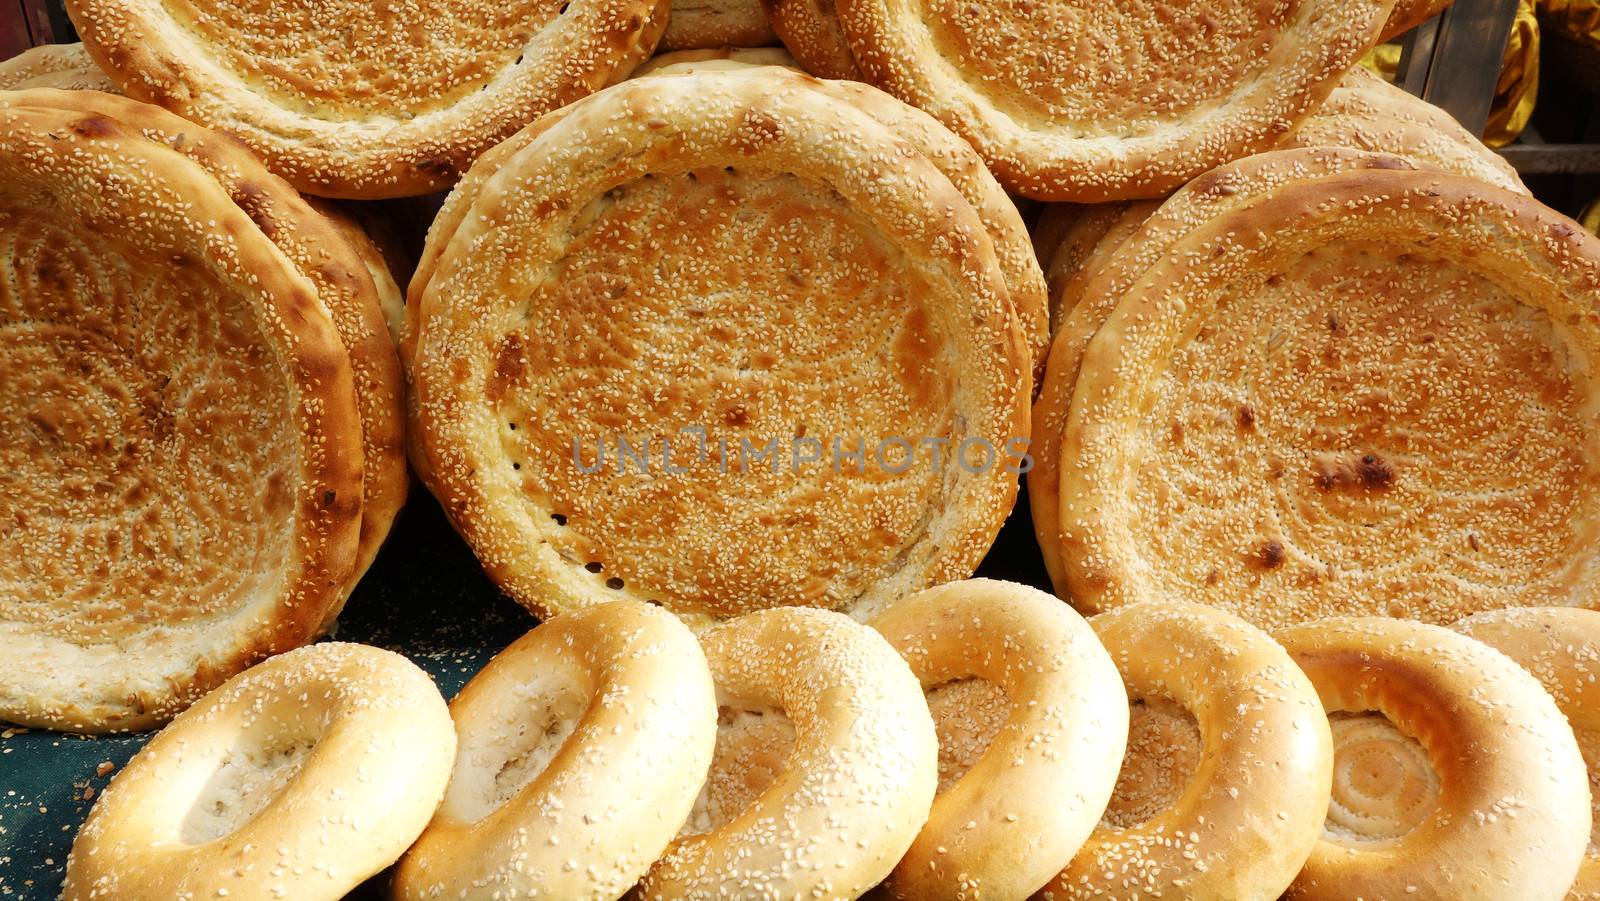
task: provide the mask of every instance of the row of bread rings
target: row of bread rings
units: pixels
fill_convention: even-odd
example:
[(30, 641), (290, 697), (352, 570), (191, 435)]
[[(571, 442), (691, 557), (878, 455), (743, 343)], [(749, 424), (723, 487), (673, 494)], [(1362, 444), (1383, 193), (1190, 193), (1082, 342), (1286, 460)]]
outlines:
[[(867, 628), (837, 613), (791, 607), (752, 613), (695, 636), (667, 612), (631, 601), (605, 604), (554, 618), (509, 646), (464, 688), (448, 711), (426, 675), (398, 655), (357, 644), (320, 644), (281, 655), (234, 678), (174, 720), (111, 782), (79, 836), (69, 862), (64, 897), (336, 898), (402, 855), (392, 889), (401, 898), (617, 898), (632, 888), (643, 898), (854, 897), (879, 884), (900, 898), (1145, 897), (1223, 898), (1553, 898), (1597, 884), (1585, 763), (1574, 737), (1599, 719), (1600, 612), (1544, 609), (1481, 614), (1451, 630), (1397, 619), (1338, 619), (1291, 628), (1273, 637), (1208, 606), (1147, 603), (1084, 620), (1052, 596), (1009, 583), (975, 580), (936, 587), (896, 604)], [(780, 710), (792, 727), (792, 745), (741, 809), (707, 812), (705, 789), (717, 780), (719, 710)], [(922, 692), (977, 679), (1000, 689), (1004, 710), (971, 768), (941, 774), (936, 727)], [(1142, 741), (1141, 712), (1164, 705), (1183, 711), (1197, 740), (1196, 760), (1136, 823), (1117, 816), (1162, 793), (1163, 779), (1148, 779), (1181, 740)], [(1135, 738), (1123, 760), (1132, 700)]]

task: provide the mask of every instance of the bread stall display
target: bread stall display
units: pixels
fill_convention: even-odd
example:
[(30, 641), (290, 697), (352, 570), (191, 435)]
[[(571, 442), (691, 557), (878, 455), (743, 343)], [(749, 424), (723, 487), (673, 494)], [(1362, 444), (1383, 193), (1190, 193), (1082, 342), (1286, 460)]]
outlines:
[(1467, 27), (1530, 14), (1513, 0), (1212, 1), (562, 0), (285, 3), (18, 0), (19, 28), (0, 34), (0, 897), (317, 899), (1401, 899), (1541, 901), (1596, 896), (1597, 731), (1590, 694), (1600, 634), (1600, 240), (1566, 215), (1582, 206), (1527, 159), (1563, 101), (1547, 71), (1521, 145), (1497, 153), (1440, 74)]

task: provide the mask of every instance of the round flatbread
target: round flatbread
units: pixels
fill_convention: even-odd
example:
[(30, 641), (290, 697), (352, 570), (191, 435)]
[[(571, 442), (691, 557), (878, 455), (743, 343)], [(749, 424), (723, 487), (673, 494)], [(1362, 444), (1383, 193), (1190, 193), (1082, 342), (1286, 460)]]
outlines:
[(668, 0), (520, 0), (511, 4), (463, 0), (428, 0), (407, 6), (351, 0), (306, 4), (243, 0), (197, 5), (174, 0), (72, 0), (66, 5), (90, 55), (127, 93), (244, 140), (279, 175), (307, 194), (364, 199), (417, 195), (448, 187), (482, 152), (535, 118), (619, 79), (651, 54), (666, 24)]
[[(151, 105), (97, 92), (39, 90), (0, 96), (0, 107), (43, 106), (103, 117), (182, 153), (213, 177), (233, 201), (311, 284), (331, 315), (351, 362), (361, 423), (363, 452), (362, 536), (355, 567), (345, 586), (347, 595), (372, 564), (406, 498), (409, 482), (405, 461), (403, 375), (382, 307), (370, 241), (365, 256), (355, 240), (361, 230), (325, 201), (308, 202), (268, 170), (241, 144)], [(329, 612), (329, 623), (342, 609), (343, 599)]]
[(657, 602), (690, 619), (722, 618), (756, 608), (797, 604), (841, 609), (863, 618), (910, 591), (971, 574), (1014, 501), (1017, 437), (1026, 427), (1029, 360), (1021, 331), (1008, 305), (1003, 274), (980, 216), (932, 162), (860, 110), (802, 86), (808, 77), (776, 68), (635, 79), (569, 107), (526, 145), (495, 164), (421, 288), (412, 376), (421, 448), (445, 509), (503, 590), (543, 614), (619, 596)]
[(1067, 590), (1086, 609), (1106, 609), (1153, 596), (1213, 603), (1261, 624), (1287, 624), (1339, 613), (1374, 613), (1443, 623), (1489, 607), (1589, 604), (1600, 572), (1600, 410), (1591, 378), (1600, 355), (1600, 243), (1574, 223), (1524, 197), (1457, 175), (1367, 166), (1286, 185), (1255, 203), (1233, 208), (1184, 235), (1130, 284), (1086, 350), (1069, 406), (1060, 458), (1060, 548)]
[(1451, 5), (1452, 0), (1398, 0), (1383, 29), (1383, 40), (1388, 41), (1440, 14)]
[(119, 89), (88, 56), (81, 43), (39, 45), (7, 60), (0, 61), (0, 90), (20, 90), (32, 88), (52, 88), (74, 90), (94, 90), (117, 93)]
[(199, 163), (105, 116), (53, 107), (0, 107), (0, 259), (9, 287), (0, 306), (0, 515), (9, 527), (0, 534), (0, 719), (53, 728), (99, 731), (150, 727), (254, 661), (312, 640), (343, 596), (358, 550), (361, 529), (362, 435), (349, 356), (315, 288)]
[(667, 26), (660, 42), (660, 48), (667, 51), (734, 47), (763, 47), (777, 41), (760, 0), (673, 0)]
[(1426, 167), (1475, 177), (1503, 188), (1525, 194), (1529, 193), (1513, 167), (1444, 111), (1358, 67), (1347, 74), (1326, 102), (1280, 143), (1280, 147), (1338, 146), (1401, 155), (1418, 161)]
[(868, 81), (931, 113), (974, 144), (1007, 189), (1036, 199), (1084, 202), (1161, 197), (1215, 165), (1269, 148), (1315, 108), (1377, 38), (1391, 0), (1244, 2), (1117, 4), (1086, 0), (1053, 3), (842, 0), (838, 14), (850, 49)]

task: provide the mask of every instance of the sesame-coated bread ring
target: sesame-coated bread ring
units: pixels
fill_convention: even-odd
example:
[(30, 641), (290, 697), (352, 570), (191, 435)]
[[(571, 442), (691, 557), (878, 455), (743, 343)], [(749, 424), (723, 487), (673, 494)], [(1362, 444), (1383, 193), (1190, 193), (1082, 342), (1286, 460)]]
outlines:
[[(102, 116), (182, 153), (210, 173), (238, 207), (313, 286), (331, 316), (351, 362), (362, 429), (363, 463), (362, 528), (356, 565), (344, 588), (346, 596), (365, 574), (385, 540), (409, 490), (404, 444), (403, 373), (387, 326), (374, 276), (355, 239), (368, 243), (357, 227), (325, 201), (307, 200), (266, 169), (246, 147), (230, 137), (209, 130), (149, 104), (92, 91), (31, 90), (0, 96), (0, 107), (43, 106)], [(326, 616), (330, 624), (342, 608), (343, 598)]]
[(83, 110), (5, 105), (29, 92), (0, 100), (0, 265), (10, 286), (0, 304), (0, 522), (25, 525), (0, 531), (0, 720), (87, 732), (143, 728), (162, 723), (195, 698), (263, 657), (314, 639), (342, 598), (355, 564), (362, 521), (362, 434), (350, 358), (316, 289), (205, 168), (187, 156), (107, 116)]
[(716, 698), (703, 653), (689, 629), (665, 611), (637, 602), (611, 601), (551, 619), (506, 648), (463, 688), (450, 707), (460, 745), (453, 773), (435, 817), (398, 867), (392, 887), (398, 899), (496, 899), (502, 898), (619, 899), (670, 844), (688, 817), (706, 775), (716, 737)]
[(1128, 748), (1116, 790), (1100, 826), (1069, 865), (1037, 897), (1044, 899), (1111, 899), (1182, 898), (1194, 901), (1274, 900), (1289, 885), (1320, 834), (1329, 796), (1332, 750), (1326, 719), (1313, 686), (1272, 638), (1237, 618), (1214, 608), (1180, 602), (1149, 602), (1095, 617), (1089, 621), (1121, 672), (1133, 710)]
[(1334, 728), (1334, 779), (1325, 830), (1287, 896), (1298, 899), (1448, 898), (1457, 901), (1554, 901), (1565, 896), (1583, 861), (1592, 826), (1585, 763), (1566, 719), (1539, 683), (1515, 662), (1486, 645), (1439, 626), (1379, 617), (1341, 617), (1284, 628), (1276, 635), (1316, 687)]
[(680, 837), (638, 885), (638, 899), (793, 898), (842, 899), (858, 897), (889, 874), (927, 820), (937, 783), (937, 738), (916, 677), (890, 645), (874, 631), (834, 612), (805, 608), (782, 608), (755, 612), (717, 626), (701, 635), (722, 710), (716, 761), (694, 814)]
[(457, 742), (444, 701), (427, 674), (399, 654), (364, 645), (326, 642), (284, 653), (232, 678), (172, 721), (123, 768), (100, 796), (75, 842), (67, 864), (63, 898), (67, 901), (90, 899), (225, 898), (234, 901), (278, 899), (334, 901), (395, 861), (421, 832), (444, 792)]
[[(1335, 614), (1379, 614), (1445, 623), (1488, 608), (1589, 605), (1600, 591), (1600, 385), (1600, 240), (1532, 199), (1463, 176), (1398, 168), (1359, 168), (1284, 185), (1263, 198), (1216, 215), (1175, 242), (1132, 280), (1084, 351), (1062, 438), (1060, 496), (1061, 550), (1069, 594), (1083, 609), (1102, 610), (1157, 595), (1214, 603), (1261, 625), (1283, 625)], [(1198, 181), (1197, 192), (1227, 191), (1225, 172)]]
[(855, 61), (839, 20), (834, 0), (762, 0), (773, 31), (807, 72), (820, 78), (861, 81), (863, 76)]
[[(901, 596), (973, 572), (1013, 504), (1030, 379), (1028, 355), (984, 221), (933, 162), (866, 114), (822, 91), (793, 89), (810, 77), (775, 67), (631, 79), (566, 108), (476, 187), (475, 198), (417, 293), (415, 350), (408, 352), (419, 442), (433, 491), (492, 577), (513, 597), (543, 614), (575, 609), (607, 596), (657, 602), (699, 624), (781, 604), (827, 607), (865, 618)], [(865, 450), (873, 459), (852, 462), (849, 448)]]
[(840, 0), (837, 14), (852, 55), (868, 81), (929, 112), (974, 144), (1007, 189), (1040, 200), (1092, 202), (1162, 197), (1212, 167), (1269, 148), (1326, 98), (1340, 78), (1374, 43), (1394, 0), (1286, 0), (1282, 2), (1154, 0), (1132, 4), (1087, 0), (1041, 3), (1030, 0)]
[(935, 704), (935, 725), (940, 737), (940, 789), (928, 821), (885, 885), (894, 897), (909, 899), (1021, 899), (1038, 890), (1067, 865), (1094, 828), (1117, 780), (1127, 735), (1129, 708), (1118, 670), (1087, 623), (1059, 599), (1026, 586), (982, 579), (940, 585), (898, 602), (871, 622), (906, 659), (930, 696), (976, 680), (997, 687), (1005, 711), (999, 728), (985, 741), (965, 741), (958, 721), (941, 724)]
[(0, 90), (20, 90), (40, 87), (77, 90), (92, 90), (118, 93), (118, 88), (90, 58), (81, 43), (38, 45), (10, 59), (0, 61)]
[(539, 116), (617, 81), (651, 54), (666, 25), (668, 0), (406, 0), (390, 3), (332, 0), (309, 4), (256, 0), (216, 0), (198, 6), (179, 0), (69, 0), (67, 10), (93, 60), (128, 94), (243, 140), (279, 175), (307, 194), (362, 199), (419, 195), (446, 188), (484, 151)]
[(1453, 628), (1509, 656), (1538, 680), (1567, 719), (1587, 767), (1590, 794), (1591, 830), (1585, 857), (1567, 897), (1573, 901), (1593, 901), (1600, 898), (1600, 843), (1597, 839), (1600, 817), (1596, 815), (1600, 783), (1600, 612), (1575, 608), (1516, 608), (1480, 613), (1453, 624)]
[(1157, 206), (1149, 201), (1093, 207), (1050, 262), (1052, 341), (1045, 373), (1032, 414), (1034, 466), (1026, 478), (1033, 524), (1045, 566), (1058, 593), (1067, 594), (1068, 585), (1060, 554), (1059, 487), (1062, 439), (1084, 352), (1128, 289), (1184, 235), (1226, 211), (1262, 200), (1285, 185), (1355, 168), (1415, 168), (1414, 164), (1399, 158), (1332, 148), (1314, 148), (1254, 155), (1208, 172)]
[(1047, 270), (1049, 262), (1068, 234), (1081, 218), (1096, 209), (1098, 205), (1087, 205), (1064, 203), (1040, 204), (1029, 232), (1036, 258)]
[(670, 51), (734, 47), (758, 48), (774, 43), (776, 39), (760, 0), (673, 0), (665, 31), (660, 39), (659, 50)]
[(691, 49), (660, 53), (639, 66), (630, 74), (631, 79), (669, 69), (680, 72), (725, 69), (735, 70), (750, 66), (783, 66), (798, 69), (798, 63), (787, 50), (781, 47), (723, 47)]

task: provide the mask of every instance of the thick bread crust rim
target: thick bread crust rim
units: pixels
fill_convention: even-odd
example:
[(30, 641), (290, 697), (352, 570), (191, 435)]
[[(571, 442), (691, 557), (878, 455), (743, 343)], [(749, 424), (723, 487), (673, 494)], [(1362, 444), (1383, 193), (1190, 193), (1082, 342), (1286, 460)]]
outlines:
[[(158, 657), (115, 645), (90, 648), (29, 634), (19, 623), (0, 626), (7, 652), (0, 655), (0, 717), (23, 725), (100, 732), (145, 728), (161, 723), (230, 676), (263, 658), (312, 640), (337, 600), (352, 568), (359, 539), (362, 487), (362, 448), (350, 361), (331, 320), (309, 283), (222, 190), (213, 177), (188, 158), (102, 117), (42, 108), (0, 108), (0, 155), (33, 159), (37, 175), (64, 166), (108, 168), (160, 178), (164, 194), (183, 203), (183, 213), (141, 209), (112, 210), (113, 215), (130, 219), (159, 214), (193, 241), (196, 256), (219, 279), (253, 300), (283, 371), (292, 378), (300, 444), (292, 557), (281, 592), (229, 617), (230, 633), (223, 641), (207, 635), (157, 633), (164, 648)], [(82, 656), (85, 669), (103, 677), (99, 684), (52, 684), (62, 655)], [(105, 193), (95, 200), (108, 205), (117, 199)]]
[(219, 64), (212, 51), (165, 8), (165, 0), (67, 0), (67, 9), (92, 59), (129, 94), (240, 138), (297, 189), (322, 196), (367, 199), (419, 195), (449, 187), (480, 153), (542, 114), (615, 82), (651, 54), (666, 24), (668, 0), (571, 0), (564, 12), (531, 36), (518, 62), (483, 79), (480, 90), (465, 91), (456, 102), (406, 118), (373, 112), (361, 117), (323, 117), (291, 109), (245, 77)]
[[(1465, 177), (1435, 172), (1365, 169), (1289, 185), (1262, 202), (1220, 215), (1181, 239), (1121, 297), (1112, 316), (1087, 345), (1062, 437), (1060, 497), (1061, 549), (1070, 597), (1083, 609), (1098, 611), (1150, 596), (1150, 572), (1118, 510), (1137, 463), (1129, 458), (1126, 438), (1148, 393), (1194, 322), (1208, 313), (1211, 296), (1234, 280), (1229, 268), (1246, 259), (1285, 260), (1309, 248), (1350, 237), (1372, 238), (1468, 266), (1524, 304), (1544, 309), (1593, 372), (1600, 358), (1600, 242), (1569, 219), (1524, 196)], [(1588, 460), (1600, 460), (1600, 400), (1591, 391)], [(1248, 620), (1266, 611), (1242, 611)]]
[[(537, 237), (573, 219), (585, 199), (647, 174), (733, 165), (753, 173), (786, 173), (824, 184), (862, 210), (959, 304), (946, 321), (967, 324), (949, 337), (966, 364), (954, 398), (969, 434), (1007, 437), (1028, 434), (1028, 356), (988, 234), (975, 211), (934, 165), (865, 114), (816, 92), (784, 90), (795, 75), (775, 69), (770, 76), (725, 71), (629, 81), (567, 108), (556, 122), (531, 126), (542, 133), (487, 178), (422, 291), (412, 369), (413, 406), (420, 424), (418, 437), (433, 491), (500, 588), (542, 616), (594, 603), (594, 576), (562, 559), (549, 541), (558, 535), (549, 510), (535, 510), (511, 478), (481, 399), (493, 356), (452, 357), (449, 348), (480, 345), (508, 304), (495, 304), (497, 257), (540, 244), (507, 231), (506, 222), (531, 223)], [(1015, 500), (1017, 482), (1002, 466), (949, 481), (944, 504), (906, 555), (903, 569), (846, 607), (863, 620), (897, 597), (942, 582), (971, 576)], [(653, 599), (630, 586), (617, 593), (643, 601)]]
[(335, 211), (317, 209), (267, 169), (237, 140), (184, 120), (159, 107), (99, 92), (38, 89), (0, 96), (0, 107), (36, 106), (104, 116), (178, 152), (203, 167), (312, 284), (335, 325), (352, 364), (363, 437), (363, 481), (361, 538), (354, 571), (338, 604), (330, 613), (329, 624), (373, 561), (406, 499), (409, 483), (405, 458), (403, 377), (397, 352), (389, 335), (371, 270), (331, 216), (343, 216)]
[(1161, 197), (1213, 166), (1269, 148), (1327, 97), (1342, 75), (1372, 46), (1394, 0), (1347, 0), (1337, 3), (1301, 2), (1261, 72), (1206, 109), (1181, 115), (1139, 133), (1090, 135), (1079, 124), (1056, 121), (996, 99), (952, 60), (939, 55), (920, 0), (841, 0), (838, 14), (855, 56), (868, 80), (936, 116), (978, 148), (1000, 181), (1013, 191), (1040, 200), (1087, 202)]

